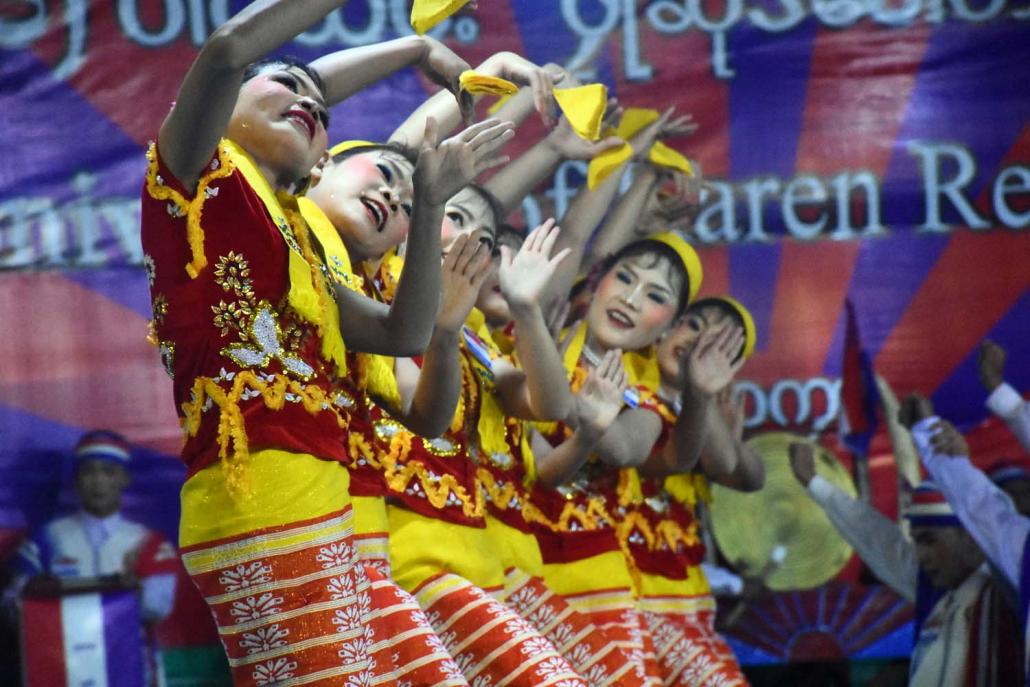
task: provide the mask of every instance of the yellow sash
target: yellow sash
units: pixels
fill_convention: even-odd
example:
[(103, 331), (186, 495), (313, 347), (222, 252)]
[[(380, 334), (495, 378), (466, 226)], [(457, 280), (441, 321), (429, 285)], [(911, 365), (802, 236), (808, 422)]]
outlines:
[[(346, 374), (346, 350), (339, 329), (338, 313), (324, 283), (317, 274), (319, 260), (310, 251), (308, 240), (308, 226), (297, 207), (296, 198), (286, 193), (276, 193), (249, 155), (232, 141), (225, 139), (222, 143), (235, 167), (239, 170), (260, 199), (289, 247), (289, 281), (288, 304), (297, 315), (317, 328), (321, 338), (323, 359), (335, 365), (338, 375)], [(349, 258), (346, 262), (349, 270)]]

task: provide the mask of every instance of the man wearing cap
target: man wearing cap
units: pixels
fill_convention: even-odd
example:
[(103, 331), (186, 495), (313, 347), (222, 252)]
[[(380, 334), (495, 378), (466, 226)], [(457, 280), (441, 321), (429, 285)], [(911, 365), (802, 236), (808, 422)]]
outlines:
[(157, 623), (171, 612), (175, 591), (175, 551), (171, 544), (143, 525), (129, 521), (119, 514), (123, 493), (130, 483), (128, 465), (131, 453), (125, 439), (113, 432), (100, 430), (86, 433), (77, 444), (75, 455), (75, 486), (81, 509), (70, 515), (54, 519), (31, 534), (21, 546), (15, 561), (15, 591), (55, 593), (72, 585), (72, 580), (94, 579), (99, 584), (140, 585), (142, 615), (146, 623)]
[[(1018, 511), (1011, 497), (970, 462), (968, 444), (952, 424), (936, 416), (931, 403), (921, 396), (911, 395), (904, 403), (899, 412), (901, 422), (912, 428), (913, 438), (925, 468), (939, 484), (958, 517), (1006, 583), (1019, 591), (1019, 617), (1023, 626), (1024, 656), (1030, 659), (1030, 625), (1027, 621), (1030, 608), (1030, 518)], [(1030, 685), (1030, 671), (1024, 662), (1024, 669)]]
[(1025, 463), (1005, 460), (1001, 460), (992, 465), (987, 471), (987, 477), (1011, 498), (1016, 510), (1022, 515), (1030, 517), (1030, 470)]
[(882, 581), (916, 606), (915, 620), (916, 640), (910, 661), (910, 687), (1020, 684), (1021, 677), (1012, 683), (1012, 675), (1023, 675), (1017, 616), (1005, 602), (1004, 591), (992, 576), (980, 549), (961, 524), (937, 486), (927, 481), (914, 490), (910, 504), (904, 514), (911, 526), (912, 542), (905, 538), (899, 526), (867, 503), (854, 499), (816, 473), (813, 449), (807, 444), (798, 442), (790, 446), (790, 462), (794, 474), (845, 539)]

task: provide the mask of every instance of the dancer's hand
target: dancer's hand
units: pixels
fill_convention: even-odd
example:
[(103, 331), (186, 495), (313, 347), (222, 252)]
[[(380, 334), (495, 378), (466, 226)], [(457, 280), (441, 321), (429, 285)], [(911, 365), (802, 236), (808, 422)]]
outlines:
[(532, 88), (534, 108), (538, 111), (545, 126), (550, 127), (556, 123), (553, 107), (553, 92), (554, 84), (563, 81), (565, 76), (562, 72), (545, 67), (541, 67), (512, 52), (500, 52), (491, 56), (480, 65), (479, 72), (505, 79), (521, 86)]
[(442, 205), (484, 171), (509, 161), (506, 156), (496, 156), (497, 151), (514, 135), (512, 123), (489, 119), (471, 126), (448, 139), (438, 143), (438, 129), (436, 121), (431, 117), (426, 120), (425, 134), (414, 172), (414, 189), (417, 198), (436, 205)]
[(473, 240), (470, 235), (464, 234), (457, 237), (444, 259), (442, 267), (441, 302), (435, 325), (437, 332), (456, 333), (466, 321), (475, 303), (483, 283), (493, 268), (490, 258), (490, 251), (481, 241)]
[(681, 369), (685, 377), (683, 388), (691, 390), (710, 398), (726, 387), (743, 364), (743, 356), (738, 357), (740, 349), (744, 341), (744, 333), (741, 327), (726, 323), (720, 328), (706, 330), (692, 348), (685, 353), (681, 361)]
[(632, 138), (630, 142), (634, 152), (633, 159), (639, 161), (646, 158), (655, 142), (662, 139), (694, 133), (699, 126), (693, 122), (693, 116), (689, 114), (673, 117), (675, 110), (675, 106), (670, 106), (661, 114), (659, 118), (650, 124)]
[[(623, 140), (617, 136), (611, 136), (595, 141), (589, 141), (576, 134), (567, 119), (562, 117), (557, 126), (545, 139), (547, 145), (564, 159), (573, 160), (589, 160), (601, 153), (618, 147), (624, 144)], [(609, 127), (615, 127), (622, 115), (623, 111), (615, 98), (610, 98), (606, 112), (601, 128), (602, 132)]]
[(628, 382), (628, 377), (623, 367), (621, 350), (614, 349), (605, 354), (598, 366), (589, 372), (586, 380), (576, 397), (576, 412), (580, 430), (588, 433), (591, 437), (600, 438), (613, 424), (624, 406), (623, 396)]
[(519, 251), (513, 255), (509, 246), (501, 246), (501, 263), (499, 275), (500, 286), (503, 295), (513, 310), (535, 307), (540, 307), (540, 302), (549, 281), (561, 261), (572, 251), (567, 247), (551, 257), (551, 252), (560, 232), (553, 218), (550, 218), (530, 232)]

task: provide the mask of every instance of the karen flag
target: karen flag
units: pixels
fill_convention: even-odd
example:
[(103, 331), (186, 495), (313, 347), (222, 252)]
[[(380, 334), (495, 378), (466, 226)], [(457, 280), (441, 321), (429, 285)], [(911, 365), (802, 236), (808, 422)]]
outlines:
[(845, 301), (846, 315), (846, 328), (842, 370), (840, 432), (844, 444), (856, 457), (867, 458), (870, 443), (877, 429), (876, 408), (879, 399), (872, 368), (867, 355), (862, 347), (853, 306), (850, 301)]
[(22, 600), (23, 684), (27, 687), (143, 687), (145, 683), (144, 648), (137, 594), (135, 590), (119, 590), (100, 593), (80, 593), (48, 598), (26, 598)]

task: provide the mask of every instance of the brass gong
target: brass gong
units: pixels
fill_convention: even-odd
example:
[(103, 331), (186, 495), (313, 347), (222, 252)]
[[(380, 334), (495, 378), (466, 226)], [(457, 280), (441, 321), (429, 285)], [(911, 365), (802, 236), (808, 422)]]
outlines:
[[(808, 441), (790, 433), (775, 432), (755, 436), (746, 443), (763, 458), (766, 471), (766, 482), (762, 490), (746, 494), (713, 483), (711, 513), (714, 536), (723, 555), (745, 575), (757, 575), (768, 566), (774, 548), (778, 545), (786, 547), (786, 556), (782, 564), (771, 571), (764, 581), (768, 587), (777, 591), (812, 588), (824, 584), (837, 575), (852, 555), (852, 549), (838, 533), (824, 513), (795, 478), (789, 465), (788, 448), (793, 441)], [(809, 441), (815, 447), (816, 472), (854, 497), (856, 493), (851, 477), (843, 466), (830, 451)]]

